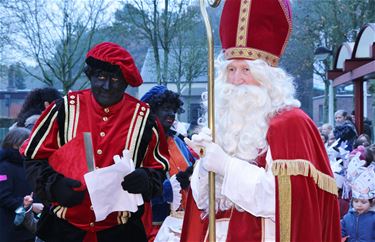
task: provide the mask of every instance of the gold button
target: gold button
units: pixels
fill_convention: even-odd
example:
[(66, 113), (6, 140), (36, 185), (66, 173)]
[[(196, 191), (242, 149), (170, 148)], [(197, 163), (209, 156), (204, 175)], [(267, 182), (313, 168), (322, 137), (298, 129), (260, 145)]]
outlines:
[(90, 206), (90, 210), (93, 210), (93, 206)]
[(100, 136), (103, 137), (105, 136), (105, 132), (100, 132)]
[(108, 117), (103, 117), (103, 121), (108, 121)]
[(105, 113), (109, 113), (109, 108), (105, 108), (104, 111)]
[(141, 107), (141, 110), (144, 111), (147, 109), (145, 107)]
[(75, 96), (73, 95), (70, 96), (71, 99), (75, 99)]
[(142, 116), (144, 115), (144, 112), (141, 112), (139, 113), (141, 117)]
[(74, 100), (70, 100), (69, 104), (70, 103), (71, 104), (75, 104), (75, 101)]
[(97, 154), (101, 155), (102, 154), (102, 150), (100, 149), (98, 149), (97, 152)]
[(94, 222), (92, 222), (88, 225), (90, 225), (90, 227), (94, 227)]

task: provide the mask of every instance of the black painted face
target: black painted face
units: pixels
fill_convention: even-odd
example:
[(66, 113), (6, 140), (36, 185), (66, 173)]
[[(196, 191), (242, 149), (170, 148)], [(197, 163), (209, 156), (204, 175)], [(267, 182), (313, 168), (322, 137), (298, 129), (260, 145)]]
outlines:
[(166, 103), (158, 107), (155, 113), (156, 115), (159, 119), (163, 127), (165, 132), (168, 132), (170, 128), (173, 124), (175, 120), (176, 111), (174, 105), (173, 105)]
[(106, 107), (113, 105), (119, 102), (122, 98), (125, 90), (128, 85), (122, 76), (120, 72), (110, 72), (98, 69), (92, 71), (90, 78), (91, 88), (95, 99), (101, 106)]

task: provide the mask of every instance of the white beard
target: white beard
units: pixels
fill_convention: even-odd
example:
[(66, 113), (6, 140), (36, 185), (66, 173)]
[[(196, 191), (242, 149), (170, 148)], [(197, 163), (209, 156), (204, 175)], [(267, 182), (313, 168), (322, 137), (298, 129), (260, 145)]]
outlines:
[(271, 99), (265, 88), (251, 85), (243, 85), (237, 86), (227, 83), (218, 81), (217, 86), (215, 105), (216, 113), (215, 117), (217, 126), (216, 131), (217, 143), (229, 154), (241, 159), (252, 162), (261, 154), (267, 150), (268, 144), (266, 140), (266, 136), (268, 128), (268, 118), (272, 111)]

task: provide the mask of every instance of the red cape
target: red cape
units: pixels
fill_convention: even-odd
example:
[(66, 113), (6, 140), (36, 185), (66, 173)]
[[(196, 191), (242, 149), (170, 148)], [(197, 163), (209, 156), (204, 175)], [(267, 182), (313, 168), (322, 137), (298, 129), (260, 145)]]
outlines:
[[(325, 149), (315, 124), (304, 112), (297, 108), (293, 108), (279, 114), (270, 120), (267, 139), (272, 155), (273, 162), (272, 167), (275, 176), (276, 194), (276, 241), (340, 241), (340, 221), (337, 196), (337, 189), (334, 181)], [(254, 216), (246, 212), (239, 212), (234, 209), (229, 226), (227, 241), (261, 241), (263, 233), (262, 218)], [(200, 212), (197, 208), (191, 196), (188, 202), (194, 204), (189, 206), (185, 214), (181, 241), (203, 241), (207, 228), (207, 221), (200, 221)]]

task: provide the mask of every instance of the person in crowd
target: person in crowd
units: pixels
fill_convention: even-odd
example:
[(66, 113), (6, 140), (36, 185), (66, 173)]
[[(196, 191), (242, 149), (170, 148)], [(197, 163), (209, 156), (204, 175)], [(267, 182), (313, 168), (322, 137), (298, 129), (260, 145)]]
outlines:
[(54, 101), (62, 98), (62, 96), (58, 90), (54, 88), (50, 87), (46, 87), (44, 88), (37, 88), (32, 90), (27, 96), (16, 119), (16, 123), (15, 123), (9, 128), (11, 129), (15, 127), (25, 127), (31, 130), (42, 112)]
[(366, 116), (363, 121), (363, 133), (367, 135), (370, 139), (371, 140), (372, 140), (373, 134), (372, 122), (373, 121), (369, 120)]
[(187, 132), (187, 137), (190, 138), (193, 136), (191, 135), (197, 134), (199, 133), (202, 127), (203, 126), (198, 123), (198, 120), (193, 120), (189, 125)]
[[(373, 136), (372, 123), (373, 122), (366, 117), (364, 117), (363, 120), (363, 133), (367, 135), (370, 139), (371, 140)], [(355, 111), (354, 109), (351, 113), (351, 120), (352, 120), (354, 124), (355, 122)]]
[(350, 199), (344, 198), (343, 196), (343, 192), (345, 184), (346, 179), (345, 176), (344, 176), (340, 174), (334, 173), (334, 175), (336, 183), (338, 190), (338, 199), (340, 211), (340, 219), (342, 219), (344, 215), (348, 212)]
[(23, 159), (18, 150), (21, 145), (28, 137), (30, 133), (29, 129), (17, 127), (7, 133), (3, 140), (1, 147), (0, 154), (1, 159), (0, 164), (0, 240), (3, 242), (28, 241), (33, 242), (35, 239), (35, 235), (22, 226), (15, 226), (13, 222), (15, 218), (15, 210), (23, 204), (23, 197), (26, 195), (31, 193), (32, 188), (29, 183), (25, 178), (26, 174), (23, 165)]
[(332, 145), (336, 140), (335, 136), (333, 132), (334, 131), (331, 131), (328, 136), (327, 145), (328, 147)]
[(335, 119), (336, 125), (333, 131), (336, 139), (340, 139), (338, 146), (340, 146), (342, 142), (346, 142), (346, 150), (351, 151), (353, 148), (353, 144), (355, 140), (357, 137), (357, 132), (353, 122), (352, 122), (350, 117), (349, 117), (347, 112), (344, 110), (339, 110), (335, 112)]
[(371, 162), (375, 163), (375, 148), (375, 144), (370, 144), (368, 147), (368, 149), (372, 154), (374, 158), (374, 160)]
[(351, 208), (341, 221), (341, 236), (349, 242), (360, 241), (375, 241), (375, 209), (374, 205), (375, 189), (375, 165), (371, 165), (356, 168), (356, 172), (348, 173), (348, 177), (352, 190)]
[[(23, 200), (23, 205), (19, 207), (16, 211), (16, 216), (14, 222), (17, 225), (23, 224), (28, 230), (34, 233), (36, 233), (37, 224), (38, 220), (38, 217), (41, 213), (45, 205), (41, 204), (41, 206), (35, 206), (38, 204), (33, 203), (33, 192), (30, 194), (25, 196)], [(35, 214), (37, 216), (34, 216), (34, 212)]]
[[(159, 85), (150, 89), (140, 100), (150, 104), (151, 114), (156, 116), (160, 121), (167, 136), (167, 140), (170, 159), (169, 161), (170, 167), (167, 177), (163, 184), (163, 195), (152, 199), (152, 229), (149, 235), (149, 241), (164, 241), (179, 240), (182, 225), (184, 210), (184, 203), (190, 183), (189, 179), (192, 173), (195, 157), (191, 154), (190, 150), (179, 135), (171, 128), (175, 120), (176, 114), (184, 113), (183, 104), (178, 93), (168, 90), (165, 86)], [(167, 217), (167, 222), (163, 223), (166, 219)], [(172, 229), (174, 233), (170, 233)], [(169, 237), (173, 234), (173, 238)]]
[(290, 2), (284, 1), (264, 0), (260, 1), (228, 0), (224, 4), (220, 26), (220, 36), (224, 53), (219, 56), (216, 62), (217, 74), (215, 81), (215, 98), (216, 135), (213, 143), (210, 129), (205, 128), (186, 143), (202, 156), (195, 166), (191, 181), (191, 187), (196, 206), (201, 210), (195, 210), (193, 205), (185, 214), (182, 241), (203, 241), (207, 231), (199, 227), (202, 223), (195, 221), (207, 212), (208, 205), (208, 171), (215, 172), (216, 206), (219, 212), (227, 213), (223, 219), (218, 219), (217, 240), (236, 241), (340, 241), (339, 210), (337, 200), (337, 189), (325, 149), (317, 128), (313, 121), (299, 108), (300, 102), (294, 98), (295, 88), (291, 77), (282, 69), (277, 64), (286, 45), (291, 29)]
[(354, 142), (353, 147), (353, 149), (358, 148), (356, 147), (361, 146), (368, 147), (371, 143), (370, 137), (366, 134), (360, 134)]
[(326, 146), (328, 139), (328, 135), (327, 135), (324, 133), (320, 132), (320, 135), (324, 145)]
[(63, 242), (96, 241), (100, 242), (109, 241), (113, 242), (122, 241), (146, 241), (146, 234), (141, 219), (144, 205), (140, 205), (136, 212), (122, 211), (115, 211), (106, 216), (104, 220), (96, 221), (95, 215), (83, 177), (88, 167), (85, 153), (83, 132), (91, 132), (92, 139), (94, 169), (106, 168), (114, 164), (114, 158), (126, 151), (134, 162), (135, 170), (124, 177), (118, 185), (130, 194), (141, 194), (145, 202), (149, 201), (153, 197), (161, 194), (165, 171), (169, 169), (168, 161), (169, 157), (166, 140), (161, 123), (149, 115), (150, 111), (149, 106), (124, 92), (128, 85), (135, 87), (141, 85), (143, 81), (132, 57), (124, 48), (117, 44), (110, 42), (104, 42), (96, 45), (87, 52), (85, 73), (91, 83), (91, 89), (69, 92), (64, 98), (49, 106), (38, 120), (33, 132), (22, 146), (21, 151), (26, 158), (25, 165), (28, 178), (35, 188), (36, 195), (46, 203), (52, 205), (47, 209), (43, 210), (36, 235), (46, 241)]
[(324, 123), (321, 127), (321, 133), (322, 133), (328, 136), (330, 133), (331, 131), (332, 133), (333, 129), (332, 125), (328, 123)]
[[(330, 162), (333, 162), (341, 158), (341, 156), (345, 156), (348, 152), (348, 151), (340, 149), (340, 147), (337, 147), (336, 140), (333, 132), (332, 130), (328, 136), (327, 142), (325, 144), (326, 151)], [(341, 151), (344, 151), (343, 154), (340, 154)]]
[[(31, 195), (26, 195), (23, 200), (23, 205), (16, 209), (15, 211), (16, 215), (14, 220), (14, 224), (18, 226), (23, 226), (27, 229), (34, 234), (36, 233), (37, 225), (37, 224), (39, 220), (39, 216), (44, 208), (43, 204), (37, 203), (33, 203), (33, 193), (29, 194)], [(43, 242), (43, 241), (36, 237), (35, 242)]]
[(364, 241), (375, 241), (375, 210), (373, 200), (375, 199), (366, 199), (352, 198), (351, 203), (352, 207), (346, 215), (345, 215), (341, 221), (342, 235), (343, 238), (347, 238), (347, 242)]

